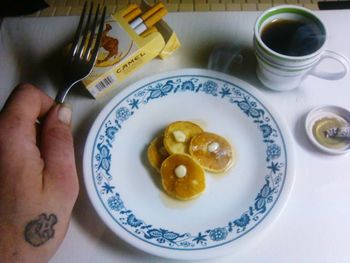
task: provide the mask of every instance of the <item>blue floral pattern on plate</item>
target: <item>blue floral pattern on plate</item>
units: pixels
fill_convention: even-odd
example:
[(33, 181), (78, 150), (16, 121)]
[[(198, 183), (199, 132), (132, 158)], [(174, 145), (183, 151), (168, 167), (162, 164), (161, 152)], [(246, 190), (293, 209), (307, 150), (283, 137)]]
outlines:
[[(283, 136), (273, 117), (260, 101), (246, 90), (226, 80), (200, 75), (183, 75), (168, 77), (145, 85), (127, 95), (109, 114), (102, 124), (96, 137), (92, 154), (92, 172), (96, 190), (105, 208), (117, 223), (127, 231), (143, 241), (162, 247), (173, 249), (187, 250), (211, 248), (236, 240), (250, 231), (264, 219), (277, 201), (282, 190), (286, 176), (287, 156)], [(227, 224), (208, 229), (204, 229), (197, 233), (179, 233), (170, 229), (161, 228), (144, 221), (127, 206), (118, 192), (118, 185), (112, 185), (113, 176), (110, 172), (111, 162), (111, 150), (116, 137), (126, 122), (141, 110), (143, 106), (158, 100), (166, 96), (185, 92), (196, 93), (214, 97), (237, 108), (244, 113), (247, 118), (256, 125), (257, 129), (261, 132), (261, 139), (266, 147), (265, 155), (266, 166), (264, 183), (249, 207), (239, 217), (228, 220)]]

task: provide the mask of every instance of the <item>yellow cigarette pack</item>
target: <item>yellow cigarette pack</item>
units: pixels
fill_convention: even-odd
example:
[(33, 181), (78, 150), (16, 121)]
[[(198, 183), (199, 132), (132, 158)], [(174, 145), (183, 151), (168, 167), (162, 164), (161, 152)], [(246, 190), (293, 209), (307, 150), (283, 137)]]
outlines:
[[(119, 83), (128, 77), (134, 72), (146, 64), (157, 56), (163, 59), (171, 55), (173, 51), (180, 47), (180, 43), (176, 35), (165, 21), (161, 20), (152, 28), (140, 35), (137, 34), (125, 18), (125, 8), (113, 14), (106, 20), (100, 47), (95, 65), (90, 75), (82, 81), (85, 86), (95, 99), (100, 96), (117, 87)], [(150, 9), (147, 3), (143, 2), (139, 8), (143, 11)]]

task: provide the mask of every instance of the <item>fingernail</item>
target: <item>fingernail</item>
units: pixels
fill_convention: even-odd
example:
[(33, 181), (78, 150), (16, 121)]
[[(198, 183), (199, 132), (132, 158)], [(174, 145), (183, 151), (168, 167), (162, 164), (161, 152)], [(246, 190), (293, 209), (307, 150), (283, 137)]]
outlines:
[(63, 123), (67, 125), (70, 125), (72, 117), (72, 109), (71, 105), (65, 104), (61, 104), (58, 110), (58, 119)]

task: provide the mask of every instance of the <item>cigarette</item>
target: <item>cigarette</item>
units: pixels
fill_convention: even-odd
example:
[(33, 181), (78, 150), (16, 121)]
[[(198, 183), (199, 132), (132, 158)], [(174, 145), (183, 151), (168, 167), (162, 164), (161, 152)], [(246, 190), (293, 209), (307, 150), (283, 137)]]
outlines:
[(122, 11), (122, 15), (123, 17), (127, 15), (129, 13), (135, 9), (136, 9), (139, 7), (135, 4), (131, 4), (129, 5)]
[(130, 23), (130, 26), (134, 29), (140, 24), (144, 22), (147, 19), (153, 15), (157, 12), (162, 8), (164, 8), (164, 4), (161, 2), (157, 3), (159, 4), (154, 5), (154, 6), (139, 17), (138, 17)]
[(167, 13), (167, 11), (165, 8), (161, 8), (154, 14), (142, 23), (140, 24), (134, 29), (137, 34), (141, 34), (161, 20)]
[(124, 18), (128, 23), (133, 20), (137, 17), (142, 13), (141, 9), (137, 7), (137, 8), (133, 10), (124, 16)]
[(335, 138), (350, 139), (350, 126), (345, 126), (343, 127), (336, 128), (338, 127), (336, 127), (328, 129), (325, 133), (325, 137), (328, 138)]

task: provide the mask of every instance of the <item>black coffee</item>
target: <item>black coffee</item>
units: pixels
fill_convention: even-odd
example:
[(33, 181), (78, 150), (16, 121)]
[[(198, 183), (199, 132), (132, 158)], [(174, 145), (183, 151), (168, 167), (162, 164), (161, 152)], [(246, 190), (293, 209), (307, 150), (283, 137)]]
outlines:
[(304, 21), (289, 20), (281, 19), (276, 19), (264, 27), (261, 34), (261, 38), (264, 43), (271, 49), (278, 53), (285, 55), (292, 56), (302, 56), (310, 54), (314, 52), (320, 48), (324, 42), (325, 38), (324, 32), (314, 23), (308, 23)]

